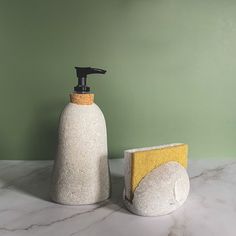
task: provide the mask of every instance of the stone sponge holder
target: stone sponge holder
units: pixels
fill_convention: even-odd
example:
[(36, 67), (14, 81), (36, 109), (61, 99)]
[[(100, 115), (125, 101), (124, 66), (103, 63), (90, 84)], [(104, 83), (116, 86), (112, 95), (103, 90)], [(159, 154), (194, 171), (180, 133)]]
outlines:
[[(124, 204), (128, 210), (137, 215), (144, 216), (159, 216), (168, 214), (179, 208), (186, 200), (188, 196), (190, 187), (189, 177), (185, 168), (181, 162), (184, 163), (187, 158), (187, 152), (183, 152), (183, 144), (172, 144), (170, 145), (166, 145), (150, 148), (139, 149), (148, 154), (141, 158), (148, 158), (142, 169), (149, 164), (151, 158), (155, 158), (155, 154), (157, 159), (159, 155), (163, 155), (162, 164), (159, 163), (157, 167), (153, 169), (144, 176), (132, 192), (132, 194), (128, 193), (133, 188), (129, 186), (132, 181), (132, 175), (135, 175), (135, 172), (140, 172), (143, 170), (133, 170), (138, 168), (137, 161), (132, 160), (133, 155), (130, 155), (130, 152), (125, 151), (125, 187), (123, 197)], [(182, 157), (178, 160), (174, 155), (180, 151), (179, 154), (182, 153)], [(134, 149), (136, 153), (138, 149)], [(131, 166), (135, 164), (135, 168)], [(169, 157), (170, 161), (167, 161)], [(170, 159), (177, 159), (173, 160)]]

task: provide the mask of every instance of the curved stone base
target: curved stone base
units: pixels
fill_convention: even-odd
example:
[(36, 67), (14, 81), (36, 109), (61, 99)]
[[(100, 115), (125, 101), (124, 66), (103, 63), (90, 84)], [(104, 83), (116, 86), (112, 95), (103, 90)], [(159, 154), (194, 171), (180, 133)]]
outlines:
[(135, 190), (132, 202), (125, 199), (125, 193), (124, 196), (124, 202), (128, 210), (135, 214), (143, 216), (159, 216), (168, 214), (172, 212), (178, 208), (184, 203), (187, 198), (189, 191), (190, 187), (189, 178), (186, 170), (183, 166), (176, 162), (171, 161), (153, 170), (144, 177)]

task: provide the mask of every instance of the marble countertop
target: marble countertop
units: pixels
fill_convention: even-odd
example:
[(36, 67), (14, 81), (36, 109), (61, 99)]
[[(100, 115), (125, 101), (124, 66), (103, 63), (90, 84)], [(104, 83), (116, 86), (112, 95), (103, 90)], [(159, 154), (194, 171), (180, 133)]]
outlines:
[(207, 236), (215, 235), (236, 236), (236, 159), (220, 160), (208, 159), (210, 160), (190, 160), (188, 171), (191, 178), (191, 188), (189, 197), (184, 205), (172, 214), (160, 217), (144, 217), (136, 216), (127, 211), (124, 207), (121, 200), (123, 188), (123, 163), (121, 159), (110, 160), (112, 176), (112, 189), (113, 193), (111, 199), (96, 205), (80, 206), (68, 206), (56, 204), (50, 201), (48, 196), (50, 179), (52, 168), (52, 161), (0, 161), (0, 236), (18, 236), (22, 235), (39, 236), (82, 236), (86, 235), (91, 236), (124, 236), (128, 235), (141, 236)]

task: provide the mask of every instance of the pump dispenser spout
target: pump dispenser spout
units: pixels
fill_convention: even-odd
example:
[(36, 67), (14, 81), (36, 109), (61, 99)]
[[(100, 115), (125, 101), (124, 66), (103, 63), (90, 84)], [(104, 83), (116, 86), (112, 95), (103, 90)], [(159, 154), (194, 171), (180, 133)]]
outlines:
[(87, 81), (87, 75), (90, 74), (105, 74), (106, 72), (106, 70), (96, 68), (86, 67), (75, 67), (77, 76), (78, 78), (78, 84), (75, 88), (74, 86), (74, 91), (77, 93), (82, 93), (80, 94), (89, 93), (90, 91), (90, 87), (86, 85)]

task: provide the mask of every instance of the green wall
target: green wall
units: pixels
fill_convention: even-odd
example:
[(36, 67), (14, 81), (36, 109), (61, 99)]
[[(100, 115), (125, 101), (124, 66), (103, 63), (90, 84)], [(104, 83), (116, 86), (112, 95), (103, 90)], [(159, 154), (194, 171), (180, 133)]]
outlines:
[(122, 157), (123, 149), (175, 142), (184, 142), (190, 144), (190, 158), (231, 157), (236, 156), (236, 14), (236, 1), (222, 0), (171, 0), (142, 1), (122, 0), (79, 1), (67, 0), (62, 1), (50, 0), (0, 0), (0, 142), (0, 159), (52, 159), (55, 153), (56, 133), (59, 114), (69, 99), (68, 95), (76, 83), (74, 65), (100, 67), (108, 70), (106, 76), (91, 76), (89, 81), (96, 95), (96, 102), (104, 112), (107, 122), (110, 158)]

